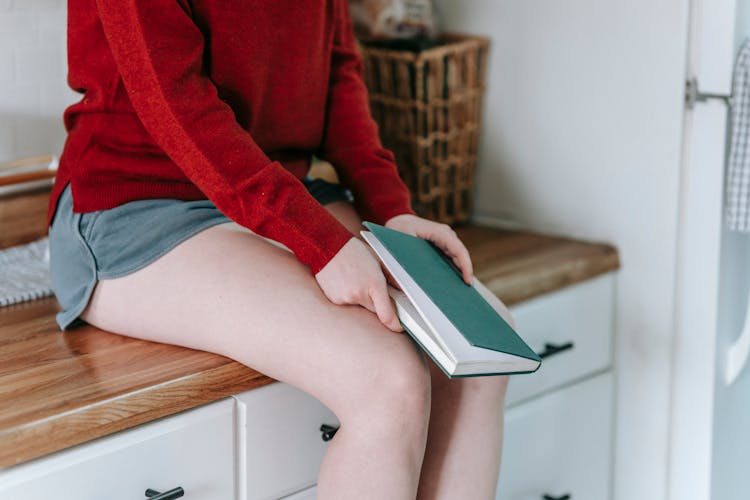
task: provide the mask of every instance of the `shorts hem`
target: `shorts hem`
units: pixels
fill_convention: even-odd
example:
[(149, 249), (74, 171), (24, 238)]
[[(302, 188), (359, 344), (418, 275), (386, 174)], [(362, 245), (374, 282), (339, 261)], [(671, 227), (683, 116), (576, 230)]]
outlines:
[(159, 251), (148, 254), (132, 263), (125, 269), (101, 272), (98, 269), (96, 279), (113, 279), (125, 276), (133, 273), (147, 266), (155, 261), (169, 252), (181, 243), (202, 231), (214, 226), (226, 223), (233, 222), (227, 218), (225, 220), (219, 219), (215, 219), (193, 226), (183, 232), (177, 233), (162, 246), (159, 247)]
[[(173, 249), (178, 245), (193, 236), (204, 230), (217, 225), (232, 222), (231, 219), (226, 218), (225, 220), (220, 219), (216, 219), (191, 227), (189, 230), (179, 233), (156, 252), (138, 260), (126, 269), (113, 272), (102, 272), (96, 271), (96, 277), (86, 285), (82, 299), (74, 306), (60, 312), (56, 316), (56, 321), (61, 330), (65, 331), (69, 327), (76, 321), (88, 305), (95, 287), (100, 279), (113, 279), (125, 276), (135, 272), (147, 266)], [(91, 259), (95, 261), (93, 254), (83, 240), (82, 242)]]
[(80, 315), (87, 307), (94, 289), (97, 283), (96, 280), (87, 285), (84, 294), (84, 300), (80, 301), (75, 307), (59, 312), (56, 316), (56, 321), (61, 330), (64, 331), (78, 319)]
[[(79, 301), (72, 307), (67, 308), (56, 315), (56, 321), (61, 330), (65, 330), (78, 319), (79, 316), (87, 306), (96, 283), (96, 271), (94, 271), (93, 279), (88, 282), (84, 290), (83, 299)], [(73, 214), (73, 231), (79, 244), (83, 247), (84, 252), (90, 261), (90, 268), (95, 270), (97, 267), (96, 259), (88, 244), (83, 237), (80, 230), (80, 225), (81, 213)]]

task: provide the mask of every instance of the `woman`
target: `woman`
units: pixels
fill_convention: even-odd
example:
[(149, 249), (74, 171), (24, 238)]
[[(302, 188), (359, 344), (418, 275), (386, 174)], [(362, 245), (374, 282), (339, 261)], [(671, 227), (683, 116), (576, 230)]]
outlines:
[[(357, 236), (362, 218), (434, 241), (456, 261), (468, 283), (473, 272), (468, 252), (449, 227), (416, 217), (410, 207), (408, 191), (398, 177), (391, 153), (381, 147), (369, 109), (345, 0), (220, 2), (209, 0), (68, 0), (69, 84), (84, 97), (65, 112), (67, 139), (49, 210), (53, 284), (63, 309), (57, 318), (62, 330), (79, 320), (125, 335), (216, 352), (311, 393), (335, 412), (342, 424), (320, 468), (319, 498), (493, 498), (499, 464), (505, 377), (449, 381), (402, 333), (378, 261)], [(331, 162), (355, 198), (352, 206), (342, 188), (306, 179), (312, 153)]]

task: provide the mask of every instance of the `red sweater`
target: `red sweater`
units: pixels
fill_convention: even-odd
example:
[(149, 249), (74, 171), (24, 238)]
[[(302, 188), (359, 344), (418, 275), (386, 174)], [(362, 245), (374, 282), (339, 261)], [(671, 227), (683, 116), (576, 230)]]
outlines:
[(53, 217), (60, 192), (70, 181), (76, 213), (112, 208), (132, 200), (158, 198), (211, 199), (226, 216), (257, 233), (283, 243), (316, 274), (353, 235), (311, 197), (299, 180), (308, 170), (312, 153), (334, 164), (343, 184), (354, 192), (358, 212), (364, 218), (381, 224), (397, 214), (411, 213), (408, 191), (398, 176), (392, 153), (382, 148), (369, 108), (346, 0), (260, 0), (233, 2), (206, 0), (68, 0), (69, 86), (83, 94), (82, 100), (66, 109), (64, 120), (68, 135), (50, 202), (48, 223)]

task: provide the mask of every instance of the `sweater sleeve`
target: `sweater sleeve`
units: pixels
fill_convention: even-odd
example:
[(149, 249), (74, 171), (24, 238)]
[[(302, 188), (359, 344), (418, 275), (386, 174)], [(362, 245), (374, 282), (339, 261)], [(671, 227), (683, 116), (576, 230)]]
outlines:
[(272, 162), (237, 121), (231, 108), (219, 98), (217, 90), (203, 68), (204, 37), (189, 14), (186, 0), (95, 0), (103, 29), (125, 88), (137, 115), (156, 142), (196, 186), (229, 218), (263, 236), (281, 242), (294, 252), (298, 260), (310, 266), (312, 272), (317, 273), (353, 235), (309, 194), (302, 183), (278, 162)]
[(383, 148), (379, 138), (377, 125), (371, 116), (367, 91), (363, 78), (363, 63), (357, 48), (351, 20), (348, 10), (348, 0), (335, 0), (337, 4), (337, 16), (332, 58), (324, 140), (319, 155), (333, 165), (345, 186), (352, 190), (359, 214), (365, 219), (381, 224), (394, 216), (407, 213), (414, 214), (410, 204), (410, 193), (398, 174), (393, 153)]

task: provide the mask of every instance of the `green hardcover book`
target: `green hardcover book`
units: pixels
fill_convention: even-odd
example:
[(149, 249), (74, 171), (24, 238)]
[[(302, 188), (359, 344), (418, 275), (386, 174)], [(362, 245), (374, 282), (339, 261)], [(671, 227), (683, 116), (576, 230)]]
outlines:
[(455, 267), (443, 253), (428, 241), (369, 222), (363, 222), (368, 230), (361, 233), (366, 242), (370, 245), (398, 284), (401, 291), (389, 286), (389, 293), (394, 300), (401, 323), (405, 329), (449, 377), (476, 376), (535, 372), (542, 361), (510, 325), (506, 316), (507, 310), (496, 296), (475, 278), (471, 286), (466, 284)]

